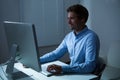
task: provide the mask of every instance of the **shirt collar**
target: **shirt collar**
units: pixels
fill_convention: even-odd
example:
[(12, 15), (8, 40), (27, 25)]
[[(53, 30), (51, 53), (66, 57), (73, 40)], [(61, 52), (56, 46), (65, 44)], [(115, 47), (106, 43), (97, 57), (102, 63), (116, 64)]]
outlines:
[(76, 35), (73, 30), (73, 34), (76, 36), (74, 37), (77, 37), (81, 35), (87, 31), (88, 29), (87, 25), (86, 27), (77, 34)]

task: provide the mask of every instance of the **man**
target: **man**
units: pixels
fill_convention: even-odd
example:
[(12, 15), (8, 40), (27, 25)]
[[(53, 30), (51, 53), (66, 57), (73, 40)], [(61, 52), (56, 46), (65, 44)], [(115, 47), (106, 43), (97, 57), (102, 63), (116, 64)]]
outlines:
[(67, 10), (68, 14), (68, 23), (70, 27), (73, 30), (68, 34), (67, 34), (60, 45), (53, 51), (44, 55), (41, 57), (40, 58), (41, 63), (43, 63), (56, 60), (60, 58), (68, 51), (71, 62), (70, 63), (68, 66), (63, 66), (52, 64), (54, 65), (49, 65), (47, 69), (50, 73), (52, 69), (56, 71), (52, 73), (58, 74), (63, 73), (79, 73), (83, 74), (86, 73), (90, 73), (94, 71), (95, 70), (98, 56), (100, 44), (99, 46), (99, 40), (97, 36), (93, 31), (89, 30), (87, 26), (85, 25), (87, 21), (88, 17), (88, 13), (87, 9), (83, 6), (79, 4), (78, 4), (70, 6)]

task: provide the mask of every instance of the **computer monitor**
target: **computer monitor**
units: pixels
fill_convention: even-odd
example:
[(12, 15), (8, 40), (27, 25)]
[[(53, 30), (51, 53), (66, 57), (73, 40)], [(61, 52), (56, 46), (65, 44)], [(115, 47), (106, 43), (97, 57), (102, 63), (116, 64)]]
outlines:
[[(36, 36), (35, 27), (33, 24), (28, 23), (18, 22), (4, 21), (4, 25), (6, 37), (8, 46), (9, 51), (10, 50), (12, 46), (14, 48), (13, 44), (14, 46), (14, 44), (17, 45), (16, 51), (12, 51), (17, 53), (14, 53), (18, 56), (16, 57), (19, 57), (17, 61), (20, 62), (27, 67), (33, 68), (33, 69), (37, 71), (41, 71), (41, 67), (39, 61), (39, 53), (37, 44), (37, 40)], [(12, 52), (11, 55), (13, 55)]]

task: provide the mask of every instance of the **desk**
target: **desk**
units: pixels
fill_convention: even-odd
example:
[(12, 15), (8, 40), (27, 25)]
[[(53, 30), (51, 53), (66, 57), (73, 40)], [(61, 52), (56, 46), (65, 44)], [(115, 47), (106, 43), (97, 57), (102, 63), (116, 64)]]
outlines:
[[(58, 75), (58, 76), (55, 75), (48, 77), (30, 68), (24, 68), (23, 65), (21, 63), (15, 63), (14, 67), (20, 71), (26, 74), (32, 79), (23, 79), (23, 80), (30, 80), (33, 79), (33, 80), (73, 80), (74, 79), (74, 80), (90, 80), (91, 79), (92, 80), (93, 78), (97, 78), (97, 76), (92, 74), (84, 74), (84, 75), (80, 75), (80, 74), (73, 74), (73, 75), (71, 75), (69, 74), (69, 75), (65, 74), (65, 75)], [(22, 80), (22, 79), (21, 80)]]

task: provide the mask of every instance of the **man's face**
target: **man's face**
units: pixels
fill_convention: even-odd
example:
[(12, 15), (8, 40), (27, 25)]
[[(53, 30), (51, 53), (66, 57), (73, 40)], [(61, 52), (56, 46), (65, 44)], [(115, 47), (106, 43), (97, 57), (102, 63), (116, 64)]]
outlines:
[(81, 22), (81, 21), (78, 17), (76, 13), (72, 12), (68, 12), (68, 23), (72, 30), (76, 30), (79, 29)]

